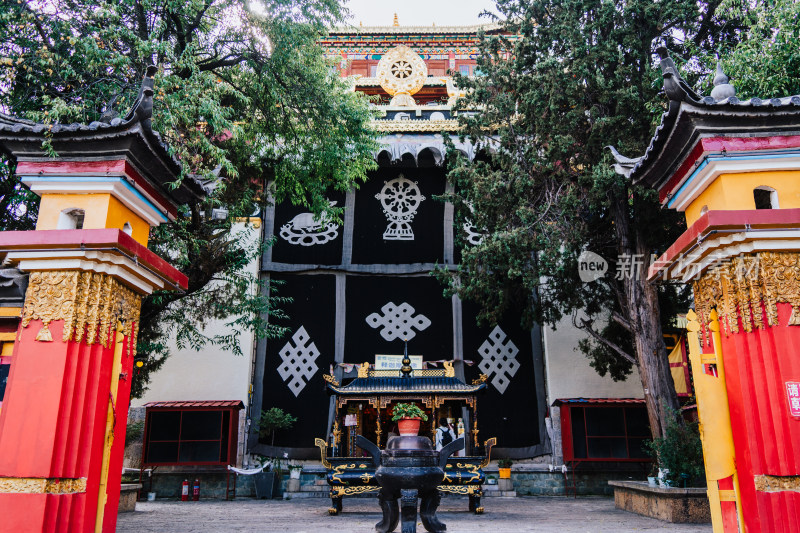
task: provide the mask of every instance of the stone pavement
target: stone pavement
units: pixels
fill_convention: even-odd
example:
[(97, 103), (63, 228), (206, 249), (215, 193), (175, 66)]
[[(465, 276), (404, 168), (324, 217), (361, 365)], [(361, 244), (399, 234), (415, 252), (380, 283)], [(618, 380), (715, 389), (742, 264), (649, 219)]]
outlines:
[[(135, 512), (119, 514), (117, 533), (159, 532), (200, 533), (242, 532), (265, 533), (310, 533), (329, 532), (352, 533), (372, 533), (380, 517), (377, 500), (372, 498), (344, 499), (344, 514), (335, 517), (327, 516), (328, 501), (314, 498), (289, 500), (253, 500), (184, 502), (174, 501), (139, 502)], [(551, 497), (488, 498), (483, 501), (487, 513), (477, 517), (466, 511), (467, 502), (464, 498), (449, 497), (442, 500), (439, 516), (446, 523), (448, 533), (514, 533), (527, 532), (548, 533), (622, 533), (652, 531), (675, 533), (712, 533), (711, 525), (671, 524), (614, 509), (613, 499), (602, 497), (583, 497), (577, 498)], [(425, 529), (419, 524), (417, 531), (423, 533)]]

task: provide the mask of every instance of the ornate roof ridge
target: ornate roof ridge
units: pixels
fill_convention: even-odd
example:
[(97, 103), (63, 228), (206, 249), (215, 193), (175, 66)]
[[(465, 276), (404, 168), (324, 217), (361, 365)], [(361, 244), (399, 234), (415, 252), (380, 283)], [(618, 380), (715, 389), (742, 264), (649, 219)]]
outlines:
[[(0, 140), (10, 140), (7, 134), (32, 134), (37, 137), (26, 140), (34, 141), (48, 133), (54, 143), (61, 141), (70, 141), (70, 134), (93, 134), (94, 139), (108, 139), (127, 134), (138, 134), (142, 136), (152, 152), (178, 177), (182, 169), (181, 162), (171, 154), (167, 145), (162, 139), (159, 133), (152, 129), (152, 120), (155, 66), (151, 65), (146, 70), (136, 101), (124, 118), (117, 117), (110, 109), (101, 118), (88, 124), (80, 123), (67, 123), (43, 124), (5, 114), (0, 111)], [(167, 194), (183, 202), (192, 197), (199, 198), (207, 194), (208, 190), (196, 176), (188, 175), (184, 180), (182, 186), (175, 190), (166, 190)], [(76, 141), (86, 140), (80, 136), (71, 140)]]
[[(629, 178), (634, 182), (644, 182), (651, 186), (657, 187), (665, 180), (664, 176), (683, 160), (685, 154), (675, 154), (672, 158), (674, 165), (655, 165), (652, 163), (660, 158), (671, 140), (675, 145), (678, 141), (672, 136), (679, 122), (687, 122), (686, 127), (694, 129), (696, 135), (700, 135), (700, 129), (706, 134), (714, 130), (713, 120), (722, 117), (754, 118), (769, 115), (777, 115), (782, 108), (794, 115), (800, 116), (800, 95), (786, 96), (781, 98), (763, 99), (755, 97), (742, 101), (734, 95), (718, 100), (711, 96), (703, 96), (696, 93), (680, 75), (666, 48), (662, 47), (657, 50), (661, 59), (660, 66), (664, 79), (664, 89), (669, 99), (668, 108), (662, 115), (660, 124), (656, 128), (649, 144), (643, 155), (636, 158), (625, 157), (612, 147), (608, 146), (616, 160), (615, 169), (618, 173)], [(765, 131), (771, 128), (779, 129), (781, 124), (772, 124), (765, 122), (762, 127)], [(648, 176), (648, 174), (658, 174), (658, 176)], [(720, 131), (721, 135), (727, 133)]]
[(481, 30), (485, 31), (489, 31), (501, 29), (501, 25), (494, 23), (457, 26), (432, 26), (423, 25), (415, 26), (411, 25), (405, 26), (354, 26), (338, 27), (332, 28), (329, 32), (331, 35), (336, 34), (353, 34), (386, 33), (396, 34), (409, 33), (431, 34), (442, 33), (476, 33)]

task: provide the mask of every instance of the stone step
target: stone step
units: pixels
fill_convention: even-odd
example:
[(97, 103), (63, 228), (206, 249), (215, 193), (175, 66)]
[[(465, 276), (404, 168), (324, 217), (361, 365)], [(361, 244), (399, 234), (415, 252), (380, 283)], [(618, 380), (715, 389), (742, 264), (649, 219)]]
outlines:
[(320, 485), (307, 485), (301, 486), (300, 491), (303, 492), (329, 492), (329, 487), (326, 483), (324, 486)]
[(501, 490), (488, 491), (484, 490), (483, 497), (500, 497), (513, 498), (517, 497), (516, 491), (499, 491)]
[(303, 491), (299, 492), (290, 492), (286, 491), (288, 492), (284, 492), (284, 499), (317, 498), (328, 498), (329, 496), (328, 492), (311, 491), (307, 492)]
[(323, 486), (327, 487), (328, 485), (327, 480), (323, 479), (316, 479), (314, 483), (315, 486)]

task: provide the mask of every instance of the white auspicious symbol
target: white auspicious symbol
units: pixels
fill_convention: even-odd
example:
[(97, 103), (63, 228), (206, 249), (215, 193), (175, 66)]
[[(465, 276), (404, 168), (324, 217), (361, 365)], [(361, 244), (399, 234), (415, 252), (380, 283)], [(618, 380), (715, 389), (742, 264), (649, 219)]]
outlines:
[(399, 177), (385, 183), (380, 193), (374, 196), (380, 201), (385, 215), (388, 221), (388, 225), (383, 235), (383, 240), (414, 240), (414, 234), (410, 225), (420, 204), (426, 198), (420, 192), (418, 185), (401, 175)]
[(416, 336), (415, 328), (420, 331), (424, 330), (430, 326), (431, 322), (428, 318), (421, 314), (414, 316), (415, 309), (409, 304), (404, 302), (397, 307), (393, 302), (389, 302), (381, 308), (383, 315), (376, 313), (370, 314), (366, 319), (368, 325), (374, 329), (381, 327), (380, 335), (387, 341), (391, 341), (395, 339), (401, 339), (410, 340)]
[(511, 378), (516, 374), (520, 366), (516, 359), (519, 350), (511, 340), (504, 344), (507, 336), (498, 325), (490, 334), (488, 339), (481, 345), (478, 351), (483, 358), (478, 367), (483, 373), (490, 377), (495, 374), (491, 382), (502, 395), (510, 383)]
[[(305, 212), (297, 215), (290, 221), (280, 227), (280, 236), (291, 244), (305, 246), (311, 246), (324, 244), (337, 238), (338, 234), (339, 225), (331, 221), (323, 214), (318, 217), (311, 213)], [(330, 205), (334, 206), (337, 202), (331, 200)]]
[(471, 244), (476, 246), (482, 243), (485, 236), (483, 233), (477, 231), (474, 225), (470, 219), (466, 219), (464, 225), (463, 223), (463, 228), (466, 234), (466, 240)]
[[(476, 228), (474, 224), (470, 218), (465, 218), (465, 221), (463, 225), (463, 228), (466, 234), (466, 238), (469, 243), (476, 246), (482, 243), (485, 236), (485, 232), (481, 232)], [(471, 213), (474, 213), (474, 208), (472, 204), (468, 202), (467, 204)]]
[(306, 345), (311, 338), (302, 325), (292, 337), (293, 345), (291, 341), (286, 343), (280, 351), (279, 354), (283, 362), (278, 368), (279, 375), (296, 397), (304, 388), (309, 380), (318, 370), (316, 360), (321, 353), (313, 342)]

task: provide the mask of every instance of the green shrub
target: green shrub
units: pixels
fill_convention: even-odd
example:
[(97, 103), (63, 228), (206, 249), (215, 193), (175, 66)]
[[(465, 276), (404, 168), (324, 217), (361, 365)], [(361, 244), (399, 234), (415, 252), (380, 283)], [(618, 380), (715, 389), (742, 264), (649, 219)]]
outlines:
[(271, 445), (274, 445), (275, 434), (277, 430), (289, 429), (293, 426), (297, 419), (290, 414), (285, 412), (281, 408), (273, 407), (267, 410), (262, 410), (261, 415), (258, 421), (259, 435), (262, 437), (271, 437)]
[(144, 428), (144, 421), (139, 421), (128, 424), (125, 437), (125, 445), (126, 447), (132, 443), (138, 441), (142, 436)]
[(706, 482), (702, 446), (699, 433), (699, 423), (684, 422), (679, 412), (673, 411), (666, 428), (664, 437), (657, 438), (645, 445), (649, 452), (658, 463), (660, 468), (667, 471), (666, 480), (674, 487), (706, 487)]

